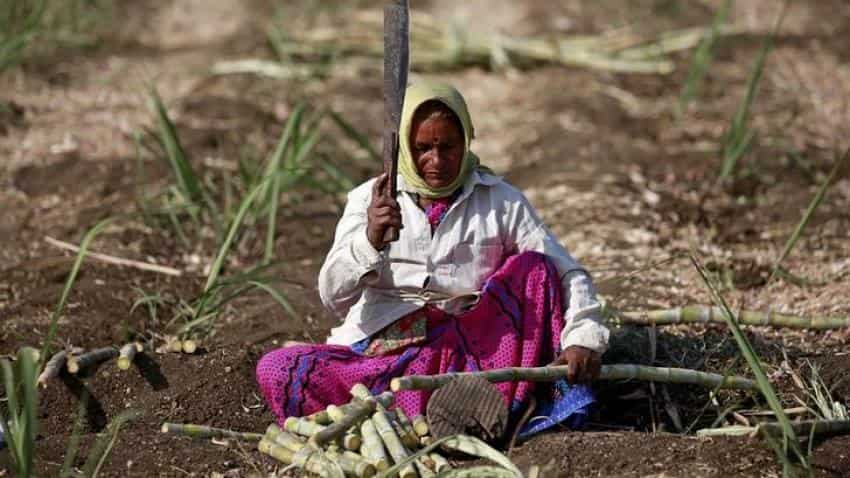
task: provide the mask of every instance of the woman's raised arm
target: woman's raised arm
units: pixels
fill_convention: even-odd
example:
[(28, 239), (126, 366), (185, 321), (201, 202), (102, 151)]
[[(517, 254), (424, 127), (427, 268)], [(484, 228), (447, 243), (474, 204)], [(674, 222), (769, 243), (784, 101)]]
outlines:
[(379, 271), (386, 260), (386, 255), (377, 249), (371, 244), (367, 234), (367, 228), (369, 221), (368, 212), (375, 180), (370, 180), (351, 191), (348, 195), (345, 210), (337, 226), (333, 245), (320, 271), (318, 284), (320, 297), (324, 305), (338, 316), (344, 317), (361, 296), (363, 288), (377, 281)]

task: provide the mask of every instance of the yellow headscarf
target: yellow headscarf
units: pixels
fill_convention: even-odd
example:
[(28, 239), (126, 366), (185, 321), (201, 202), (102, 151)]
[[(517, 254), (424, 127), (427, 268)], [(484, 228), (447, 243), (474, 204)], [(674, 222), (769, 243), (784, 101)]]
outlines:
[[(398, 170), (408, 186), (423, 197), (432, 198), (446, 197), (451, 194), (465, 182), (470, 174), (478, 165), (479, 161), (476, 155), (470, 151), (470, 144), (474, 134), (474, 130), (466, 103), (459, 91), (450, 85), (426, 80), (420, 80), (407, 87), (401, 117), (399, 136), (399, 153)], [(465, 152), (461, 167), (457, 177), (450, 185), (442, 188), (431, 188), (419, 174), (410, 149), (410, 133), (414, 114), (420, 105), (431, 100), (437, 100), (445, 104), (456, 114), (462, 125), (465, 139)]]

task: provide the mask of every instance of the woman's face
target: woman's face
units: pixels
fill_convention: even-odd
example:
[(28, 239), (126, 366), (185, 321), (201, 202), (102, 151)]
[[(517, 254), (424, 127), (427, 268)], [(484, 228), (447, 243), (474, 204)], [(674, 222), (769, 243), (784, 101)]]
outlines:
[(423, 119), (414, 118), (411, 130), (411, 152), (419, 174), (430, 187), (437, 188), (449, 186), (459, 174), (465, 151), (464, 136), (457, 120), (440, 116)]

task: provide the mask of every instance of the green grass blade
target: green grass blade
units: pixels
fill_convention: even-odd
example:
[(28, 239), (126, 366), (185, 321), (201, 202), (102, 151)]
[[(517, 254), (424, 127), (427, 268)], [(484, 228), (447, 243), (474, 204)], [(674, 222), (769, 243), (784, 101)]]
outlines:
[(25, 347), (19, 350), (17, 363), (18, 379), (21, 385), (23, 393), (22, 425), (21, 429), (22, 440), (21, 447), (23, 455), (27, 461), (27, 468), (31, 473), (35, 454), (35, 445), (38, 429), (38, 391), (36, 382), (38, 373), (36, 356), (37, 352), (35, 348)]
[(201, 180), (189, 162), (180, 141), (179, 136), (156, 89), (151, 86), (149, 94), (149, 104), (156, 117), (159, 133), (159, 139), (164, 148), (179, 188), (186, 198), (192, 203), (196, 203), (202, 199), (202, 191)]
[(287, 63), (291, 61), (291, 57), (285, 45), (288, 40), (286, 35), (282, 28), (278, 26), (266, 29), (266, 40), (280, 63)]
[(320, 131), (317, 126), (307, 130), (309, 133), (304, 138), (296, 144), (292, 155), (289, 159), (287, 166), (287, 170), (296, 171), (303, 168), (303, 164), (307, 156), (315, 146), (320, 136)]
[(253, 188), (242, 201), (236, 215), (231, 223), (224, 241), (220, 247), (215, 260), (212, 266), (206, 283), (203, 292), (206, 293), (212, 289), (216, 284), (225, 260), (235, 239), (237, 232), (248, 212), (252, 204), (266, 184), (270, 178), (266, 178)]
[(787, 241), (782, 252), (773, 265), (772, 271), (765, 285), (769, 284), (779, 272), (782, 263), (787, 257), (801, 236), (804, 229), (819, 206), (826, 194), (831, 184), (838, 174), (850, 155), (850, 148), (845, 152), (835, 163), (832, 169), (827, 177), (821, 185), (792, 234)]
[(724, 312), (724, 317), (741, 352), (751, 369), (761, 392), (775, 415), (783, 431), (783, 445), (780, 459), (787, 460), (787, 450), (789, 446), (805, 469), (809, 469), (808, 458), (800, 449), (799, 442), (775, 390), (769, 380), (763, 368), (760, 360), (746, 336), (739, 327), (737, 316), (733, 314), (725, 300), (708, 277), (704, 269), (695, 256), (691, 256), (691, 261), (708, 289), (714, 301)]
[(764, 40), (750, 73), (747, 83), (745, 96), (735, 114), (724, 138), (723, 151), (723, 163), (721, 167), (720, 179), (725, 179), (732, 175), (738, 161), (749, 148), (754, 133), (746, 128), (751, 109), (755, 99), (768, 55), (772, 51), (776, 36), (784, 20), (790, 0), (784, 0), (782, 9), (772, 30)]
[(298, 317), (295, 310), (287, 298), (281, 292), (267, 284), (259, 281), (251, 281), (247, 282), (250, 284), (265, 291), (275, 299), (293, 319)]
[(29, 347), (23, 347), (18, 351), (17, 358), (14, 364), (5, 359), (0, 362), (3, 378), (3, 384), (6, 396), (6, 405), (8, 421), (5, 414), (1, 414), (3, 421), (6, 441), (8, 442), (13, 461), (13, 466), (18, 476), (27, 477), (32, 475), (35, 451), (34, 447), (38, 429), (38, 392), (36, 382), (37, 370), (36, 349)]
[(707, 29), (695, 51), (689, 71), (681, 94), (677, 106), (676, 112), (678, 116), (684, 112), (688, 105), (699, 93), (702, 83), (712, 61), (714, 48), (720, 33), (720, 29), (726, 21), (732, 5), (732, 0), (725, 0), (716, 13), (711, 26)]
[(279, 204), (280, 188), (281, 179), (280, 174), (276, 174), (272, 180), (271, 197), (269, 204), (269, 208), (267, 226), (267, 231), (264, 254), (262, 263), (267, 264), (272, 261), (274, 254), (274, 244), (276, 233), (276, 218)]
[(106, 431), (100, 434), (92, 446), (89, 454), (82, 470), (82, 475), (87, 478), (95, 478), (108, 457), (113, 447), (122, 426), (126, 423), (142, 415), (138, 410), (125, 410), (113, 419), (109, 424)]
[(366, 135), (360, 132), (337, 112), (331, 110), (329, 113), (332, 119), (348, 137), (358, 144), (363, 150), (367, 152), (369, 156), (374, 162), (378, 163), (382, 160), (382, 156), (372, 144)]
[[(304, 112), (307, 107), (302, 103), (296, 106), (289, 118), (288, 118), (280, 138), (276, 146), (271, 155), (267, 158), (263, 178), (268, 178), (280, 171), (284, 162), (284, 157), (292, 142), (292, 138), (298, 133)], [(272, 199), (269, 194), (271, 183), (263, 188), (262, 196), (264, 203)]]
[(354, 181), (344, 172), (327, 158), (323, 158), (320, 164), (320, 166), (333, 180), (338, 186), (340, 191), (349, 191), (355, 187)]
[(68, 442), (63, 463), (59, 476), (62, 478), (66, 478), (70, 476), (80, 447), (79, 446), (82, 433), (82, 428), (83, 422), (87, 413), (88, 405), (90, 397), (88, 389), (84, 389), (80, 398), (77, 412), (72, 429), (71, 435)]
[(3, 385), (5, 390), (7, 415), (0, 413), (0, 416), (3, 420), (3, 425), (5, 432), (5, 438), (12, 457), (13, 465), (20, 476), (27, 476), (20, 471), (25, 467), (26, 459), (22, 456), (21, 443), (20, 437), (17, 431), (19, 427), (18, 423), (20, 418), (18, 403), (18, 395), (12, 363), (7, 358), (0, 360), (0, 372), (2, 372)]
[(81, 241), (75, 261), (67, 278), (59, 301), (56, 306), (51, 316), (47, 334), (42, 348), (38, 370), (43, 369), (45, 363), (51, 354), (50, 346), (54, 339), (58, 328), (58, 321), (63, 311), (69, 295), (91, 242), (113, 219), (106, 219), (99, 222), (86, 233)]

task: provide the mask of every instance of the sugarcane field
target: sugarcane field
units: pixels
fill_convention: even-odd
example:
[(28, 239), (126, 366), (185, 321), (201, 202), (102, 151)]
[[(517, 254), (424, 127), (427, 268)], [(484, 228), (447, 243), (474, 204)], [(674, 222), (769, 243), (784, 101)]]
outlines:
[(842, 0), (0, 0), (0, 478), (63, 477), (477, 477), (850, 477), (850, 2)]

